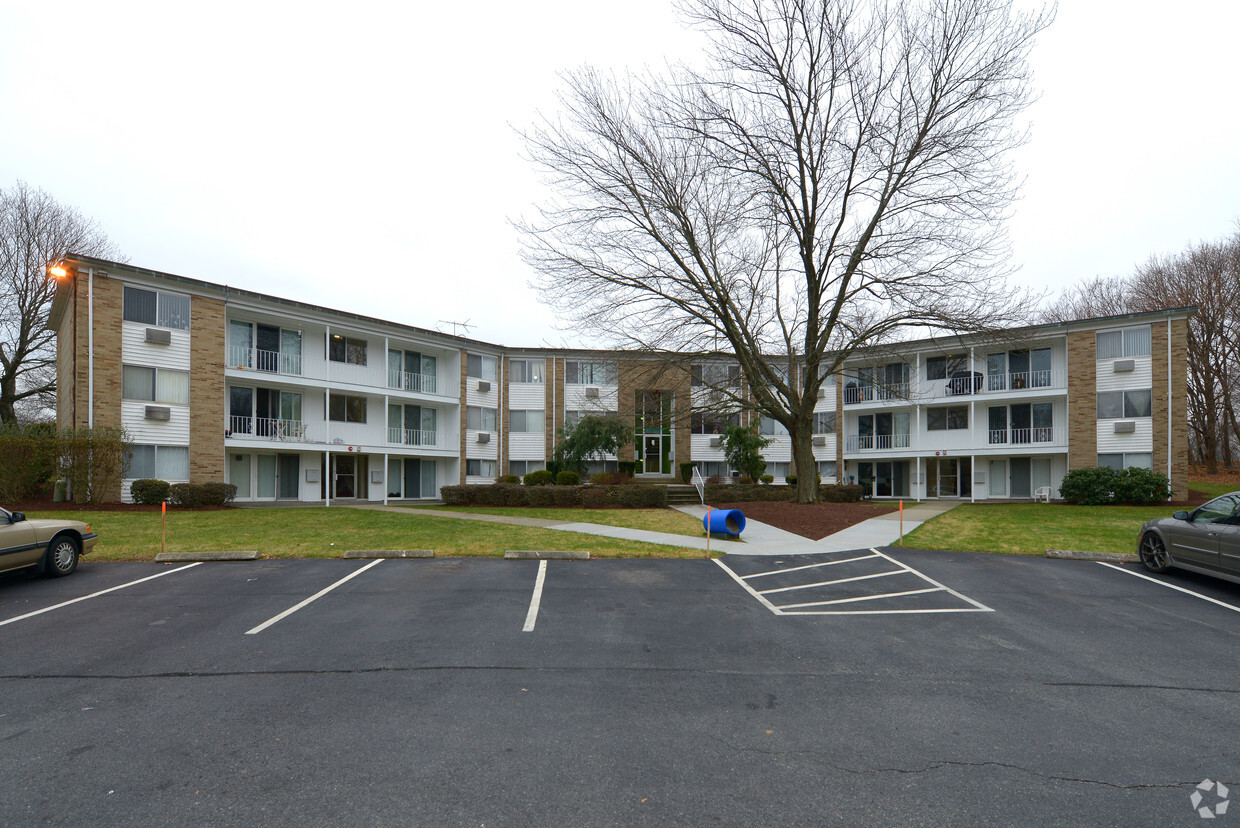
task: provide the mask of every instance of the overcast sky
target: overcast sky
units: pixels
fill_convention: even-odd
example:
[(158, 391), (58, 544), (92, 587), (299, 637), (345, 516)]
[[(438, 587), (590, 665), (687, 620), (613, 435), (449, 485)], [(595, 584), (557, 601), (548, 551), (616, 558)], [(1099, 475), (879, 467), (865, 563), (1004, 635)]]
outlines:
[[(684, 30), (667, 0), (630, 0), (624, 4), (553, 0), (451, 4), (370, 1), (328, 3), (0, 0), (0, 187), (21, 179), (96, 219), (134, 264), (434, 329), (468, 319), (473, 337), (515, 346), (574, 342), (537, 298), (509, 219), (531, 214), (541, 186), (514, 130), (556, 108), (557, 72), (587, 63), (620, 69), (693, 58), (700, 42)], [(1032, 57), (1040, 99), (1029, 111), (1033, 137), (1014, 159), (1027, 180), (1009, 228), (1019, 282), (1057, 291), (1091, 275), (1129, 274), (1139, 262), (1234, 233), (1240, 216), (1240, 119), (1234, 54), (1240, 4), (1191, 0), (1174, 3), (1063, 0), (1055, 23), (1039, 40)]]

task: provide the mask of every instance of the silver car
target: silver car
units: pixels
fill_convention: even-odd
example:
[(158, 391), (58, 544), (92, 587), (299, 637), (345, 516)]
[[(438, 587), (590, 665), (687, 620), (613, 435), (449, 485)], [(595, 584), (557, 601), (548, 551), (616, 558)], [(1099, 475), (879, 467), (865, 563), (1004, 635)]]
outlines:
[(71, 574), (77, 567), (80, 555), (90, 551), (98, 538), (89, 525), (79, 521), (51, 519), (28, 520), (23, 513), (0, 509), (0, 572), (28, 567), (36, 567), (41, 573), (53, 577)]
[(1240, 492), (1234, 492), (1214, 499), (1189, 512), (1177, 511), (1170, 517), (1148, 521), (1142, 526), (1137, 552), (1146, 568), (1154, 572), (1164, 572), (1172, 566), (1240, 583)]

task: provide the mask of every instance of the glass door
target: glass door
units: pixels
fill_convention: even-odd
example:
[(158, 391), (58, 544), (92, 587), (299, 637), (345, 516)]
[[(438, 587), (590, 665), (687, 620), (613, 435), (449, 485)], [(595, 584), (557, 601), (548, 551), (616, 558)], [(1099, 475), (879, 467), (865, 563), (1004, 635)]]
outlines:
[(352, 499), (356, 497), (356, 456), (344, 454), (332, 454), (333, 468), (333, 498), (342, 499)]
[(1010, 493), (1013, 498), (1031, 498), (1031, 460), (1027, 458), (1011, 458), (1010, 463), (1010, 478), (1011, 482)]
[(242, 500), (248, 500), (251, 496), (251, 467), (250, 454), (229, 454), (229, 482), (237, 487), (236, 498)]
[(277, 459), (275, 455), (265, 454), (259, 454), (257, 458), (257, 498), (275, 500), (276, 489)]
[(1007, 497), (1007, 461), (1003, 459), (990, 459), (988, 466), (988, 497)]
[(300, 456), (295, 454), (279, 454), (278, 459), (278, 498), (296, 500), (299, 495), (300, 461)]

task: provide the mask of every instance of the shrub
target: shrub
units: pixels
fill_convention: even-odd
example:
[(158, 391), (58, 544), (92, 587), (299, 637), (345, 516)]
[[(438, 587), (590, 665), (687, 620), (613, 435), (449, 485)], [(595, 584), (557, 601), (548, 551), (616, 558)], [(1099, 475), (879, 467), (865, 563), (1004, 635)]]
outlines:
[(1117, 499), (1124, 503), (1140, 505), (1153, 505), (1168, 501), (1171, 495), (1168, 478), (1164, 474), (1139, 467), (1129, 467), (1122, 473), (1116, 489)]
[(525, 505), (533, 507), (550, 507), (556, 505), (555, 492), (557, 491), (555, 487), (543, 486), (532, 486), (523, 489), (523, 495), (525, 499)]
[(580, 476), (577, 472), (565, 470), (556, 474), (554, 482), (558, 486), (575, 486), (580, 484)]
[(773, 484), (774, 479), (774, 475), (764, 474), (759, 478), (762, 484), (767, 485)]
[(203, 505), (204, 493), (201, 486), (191, 483), (178, 483), (170, 485), (170, 501), (177, 506), (193, 508)]
[(742, 476), (738, 478), (737, 483), (741, 485), (751, 485), (754, 483), (754, 479), (751, 477), (742, 475)]
[(792, 473), (788, 473), (785, 477), (786, 484), (790, 486), (795, 486), (797, 483), (797, 475)]
[(717, 475), (711, 475), (705, 480), (706, 484), (711, 485), (718, 485), (725, 484), (726, 482), (725, 478), (721, 476)]
[(624, 506), (634, 508), (654, 508), (667, 507), (667, 489), (663, 486), (639, 485), (632, 485), (619, 488), (619, 503)]
[(582, 502), (581, 491), (581, 487), (574, 485), (561, 485), (550, 489), (554, 502), (555, 506), (580, 506)]
[[(583, 506), (596, 508), (609, 504), (609, 495), (615, 491), (613, 488), (594, 485), (581, 488), (581, 502)], [(550, 491), (557, 491), (554, 488)]]
[(0, 428), (0, 502), (11, 505), (49, 494), (57, 472), (56, 430), (52, 424), (33, 424), (28, 426), (7, 425)]
[(476, 503), (482, 505), (504, 507), (521, 506), (526, 505), (523, 487), (509, 484), (495, 484), (487, 486), (479, 486), (476, 497)]
[(155, 505), (165, 502), (170, 494), (170, 484), (166, 481), (155, 479), (137, 479), (132, 482), (130, 491), (133, 501), (138, 504), (149, 505)]
[(73, 500), (93, 505), (119, 499), (122, 475), (132, 456), (132, 443), (122, 429), (97, 427), (93, 428), (63, 429), (57, 437), (56, 454), (60, 459), (62, 476), (68, 479)]
[(478, 486), (470, 485), (455, 485), (453, 486), (443, 486), (440, 490), (440, 496), (446, 505), (471, 505), (476, 503)]
[(237, 491), (237, 486), (233, 484), (217, 482), (200, 484), (203, 505), (223, 506), (232, 502), (235, 498)]
[(688, 484), (692, 478), (692, 474), (696, 464), (692, 462), (681, 462), (679, 465), (679, 472), (682, 483)]
[(755, 501), (788, 501), (793, 499), (795, 495), (795, 490), (789, 487), (778, 487), (736, 483), (734, 484), (707, 484), (705, 496), (708, 503), (748, 502)]
[(595, 485), (623, 485), (628, 483), (632, 480), (630, 476), (617, 472), (602, 472), (591, 476), (590, 482)]
[(497, 483), (510, 484), (515, 484), (519, 485), (522, 482), (520, 477), (512, 474), (504, 475), (497, 478)]
[(624, 475), (631, 477), (636, 473), (636, 461), (620, 461), (617, 463), (618, 473)]
[(1065, 474), (1060, 485), (1060, 493), (1065, 501), (1072, 504), (1093, 505), (1101, 505), (1115, 502), (1115, 493), (1119, 483), (1120, 473), (1108, 467), (1074, 469)]
[(554, 479), (554, 475), (552, 471), (548, 470), (538, 470), (527, 473), (523, 479), (524, 486), (530, 486), (551, 485)]
[(819, 500), (827, 502), (858, 502), (862, 499), (864, 492), (863, 486), (858, 485), (837, 484), (825, 486), (820, 486), (818, 490)]

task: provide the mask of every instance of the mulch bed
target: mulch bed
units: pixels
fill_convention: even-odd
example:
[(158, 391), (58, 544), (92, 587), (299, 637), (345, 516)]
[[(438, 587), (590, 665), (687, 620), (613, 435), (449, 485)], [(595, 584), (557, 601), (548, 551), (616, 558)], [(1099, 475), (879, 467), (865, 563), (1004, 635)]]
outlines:
[[(160, 505), (144, 505), (115, 502), (92, 505), (73, 502), (56, 502), (49, 500), (39, 500), (3, 507), (10, 511), (33, 512), (56, 511), (105, 511), (128, 512), (160, 512)], [(236, 507), (229, 505), (221, 506), (179, 507), (169, 504), (169, 511), (177, 510), (192, 511), (211, 511), (230, 510)]]
[(817, 540), (870, 518), (897, 511), (899, 507), (895, 504), (861, 503), (835, 503), (801, 504), (784, 501), (755, 501), (740, 503), (711, 504), (714, 509), (737, 509), (749, 518), (813, 540)]

